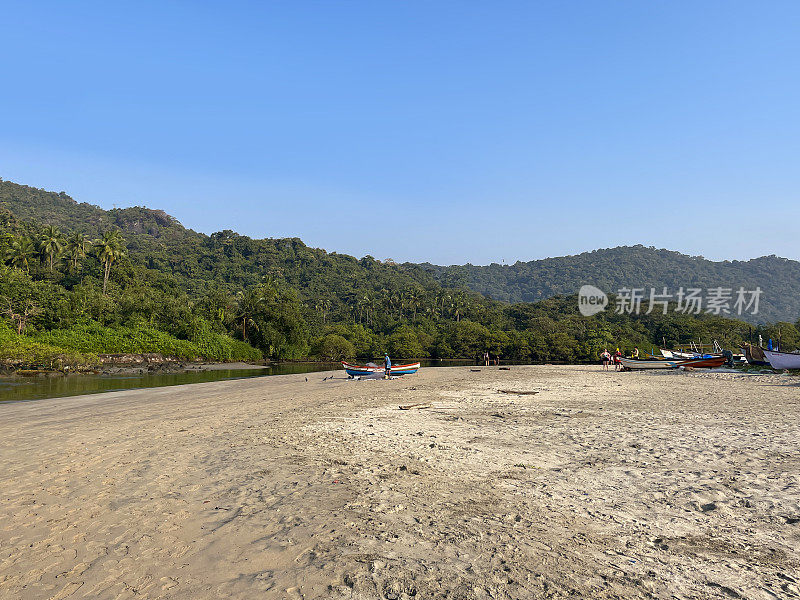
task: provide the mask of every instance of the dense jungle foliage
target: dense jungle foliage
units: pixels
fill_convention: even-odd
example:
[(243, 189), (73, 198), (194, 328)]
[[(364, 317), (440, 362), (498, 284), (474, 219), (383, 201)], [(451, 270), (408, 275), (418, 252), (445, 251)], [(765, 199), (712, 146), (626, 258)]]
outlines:
[(732, 348), (752, 334), (782, 339), (785, 348), (800, 347), (800, 334), (795, 324), (784, 323), (752, 329), (744, 322), (704, 314), (695, 316), (679, 314), (621, 315), (610, 310), (590, 318), (578, 314), (576, 296), (559, 296), (532, 303), (509, 304), (486, 298), (452, 281), (438, 281), (432, 268), (376, 260), (368, 256), (361, 259), (307, 247), (299, 239), (251, 239), (226, 230), (209, 236), (186, 229), (166, 213), (139, 207), (106, 211), (87, 204), (78, 204), (66, 195), (0, 181), (0, 311), (0, 359), (26, 365), (91, 364), (98, 354), (155, 352), (180, 358), (217, 360), (373, 358), (388, 352), (396, 358), (474, 358), (488, 351), (505, 359), (528, 361), (594, 361), (603, 348), (641, 349), (715, 339)]
[(486, 296), (505, 302), (533, 302), (553, 296), (576, 293), (584, 283), (594, 285), (608, 293), (627, 287), (652, 288), (662, 290), (665, 286), (673, 293), (681, 287), (713, 288), (718, 287), (753, 290), (759, 287), (763, 290), (758, 315), (743, 314), (742, 318), (756, 324), (781, 320), (794, 322), (800, 315), (800, 262), (774, 256), (767, 256), (744, 261), (729, 261), (717, 262), (672, 251), (639, 245), (597, 250), (581, 254), (505, 265), (495, 264), (484, 266), (469, 265), (444, 267), (425, 264), (443, 284), (466, 286)]

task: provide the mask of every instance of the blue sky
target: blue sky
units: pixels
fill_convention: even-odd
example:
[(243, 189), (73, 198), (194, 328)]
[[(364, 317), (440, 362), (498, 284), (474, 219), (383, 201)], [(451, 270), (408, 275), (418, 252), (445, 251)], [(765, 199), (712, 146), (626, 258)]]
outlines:
[(513, 262), (638, 242), (718, 259), (776, 254), (800, 260), (800, 70), (800, 4), (793, 2), (334, 2), (281, 2), (46, 2), (4, 3), (0, 95), (0, 178), (67, 193), (103, 207), (141, 205), (168, 210), (187, 226), (209, 233), (226, 227), (256, 237), (298, 236), (311, 245), (361, 256), (444, 263)]

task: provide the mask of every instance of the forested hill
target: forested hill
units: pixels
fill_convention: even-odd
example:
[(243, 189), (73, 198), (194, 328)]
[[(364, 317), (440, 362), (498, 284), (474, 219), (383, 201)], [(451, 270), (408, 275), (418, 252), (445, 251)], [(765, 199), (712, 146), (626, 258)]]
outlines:
[(758, 316), (741, 315), (754, 322), (796, 321), (800, 315), (800, 262), (774, 256), (767, 256), (746, 261), (730, 261), (716, 262), (667, 250), (639, 245), (597, 250), (581, 254), (505, 265), (493, 264), (486, 266), (440, 266), (424, 264), (444, 285), (464, 285), (479, 293), (504, 302), (533, 302), (558, 295), (575, 294), (583, 284), (591, 284), (609, 293), (626, 287), (653, 288), (660, 290), (666, 285), (669, 293), (676, 293), (679, 287), (713, 288), (717, 287), (755, 289), (759, 286), (763, 291)]
[(133, 263), (171, 275), (182, 289), (196, 294), (220, 288), (231, 292), (263, 282), (266, 277), (283, 282), (302, 292), (305, 297), (319, 296), (320, 302), (335, 303), (342, 294), (379, 294), (386, 290), (440, 288), (431, 273), (414, 264), (386, 264), (369, 257), (358, 260), (353, 257), (308, 247), (297, 238), (255, 240), (228, 230), (207, 235), (183, 227), (178, 220), (163, 211), (140, 207), (106, 210), (90, 204), (77, 202), (63, 192), (57, 193), (0, 180), (0, 209), (10, 211), (16, 219), (57, 226), (66, 232), (79, 231), (96, 238), (109, 229), (119, 228), (126, 240), (128, 256)]
[(298, 238), (256, 240), (227, 231), (206, 235), (184, 228), (178, 220), (162, 211), (139, 207), (107, 210), (71, 199), (65, 192), (56, 193), (0, 180), (0, 210), (9, 210), (17, 219), (55, 225), (66, 231), (81, 231), (95, 238), (111, 228), (119, 228), (125, 237), (131, 262), (171, 276), (182, 289), (193, 294), (221, 288), (230, 293), (263, 282), (266, 276), (286, 283), (328, 310), (363, 303), (366, 311), (375, 301), (392, 302), (391, 297), (412, 290), (419, 294), (435, 294), (441, 288), (466, 288), (502, 302), (533, 302), (560, 295), (574, 295), (583, 284), (592, 284), (609, 293), (625, 287), (666, 288), (674, 294), (680, 286), (704, 288), (725, 287), (763, 290), (758, 315), (741, 317), (756, 323), (797, 320), (800, 315), (800, 262), (772, 256), (743, 261), (716, 262), (671, 251), (642, 246), (610, 248), (575, 255), (504, 265), (443, 267), (430, 264), (385, 264), (368, 256), (361, 259), (308, 247)]

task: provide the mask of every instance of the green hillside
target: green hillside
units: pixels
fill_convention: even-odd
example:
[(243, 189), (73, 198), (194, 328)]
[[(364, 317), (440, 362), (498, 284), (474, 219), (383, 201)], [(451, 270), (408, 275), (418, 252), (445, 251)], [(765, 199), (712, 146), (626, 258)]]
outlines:
[(714, 262), (701, 257), (692, 257), (673, 251), (638, 245), (597, 250), (581, 254), (505, 265), (493, 264), (486, 266), (471, 265), (442, 267), (428, 264), (423, 266), (433, 271), (440, 281), (451, 284), (458, 283), (489, 297), (506, 302), (533, 302), (556, 295), (575, 294), (583, 284), (591, 284), (611, 294), (624, 287), (654, 288), (660, 291), (666, 286), (669, 293), (676, 293), (679, 287), (712, 288), (720, 287), (753, 290), (759, 287), (763, 290), (758, 315), (743, 314), (741, 318), (756, 323), (797, 320), (800, 316), (800, 262), (774, 256), (769, 256), (743, 261)]
[(65, 231), (81, 231), (94, 239), (109, 229), (120, 229), (127, 242), (127, 253), (132, 263), (173, 276), (180, 288), (197, 292), (221, 288), (234, 290), (260, 283), (268, 276), (302, 290), (308, 295), (319, 295), (335, 301), (330, 292), (378, 293), (386, 288), (439, 287), (432, 275), (417, 265), (385, 265), (368, 257), (361, 260), (348, 256), (308, 247), (296, 238), (255, 240), (228, 230), (207, 235), (184, 228), (178, 220), (162, 211), (141, 207), (106, 210), (86, 203), (78, 203), (64, 193), (56, 193), (0, 180), (0, 207), (8, 210), (20, 221), (28, 220), (44, 225), (55, 225)]

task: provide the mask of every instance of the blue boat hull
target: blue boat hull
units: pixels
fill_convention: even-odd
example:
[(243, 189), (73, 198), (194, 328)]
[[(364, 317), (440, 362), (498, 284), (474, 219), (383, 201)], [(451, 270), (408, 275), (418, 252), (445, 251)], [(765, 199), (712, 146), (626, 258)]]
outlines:
[[(375, 367), (356, 365), (352, 365), (348, 363), (342, 362), (343, 367), (349, 376), (372, 376), (378, 374), (384, 374), (386, 370), (382, 367)], [(420, 367), (420, 363), (413, 363), (411, 364), (391, 366), (391, 376), (399, 376), (413, 374), (417, 372)]]

